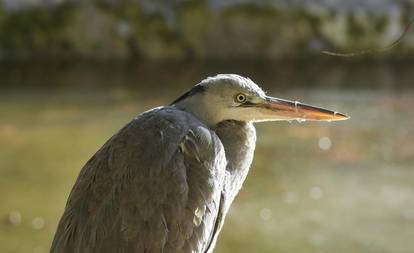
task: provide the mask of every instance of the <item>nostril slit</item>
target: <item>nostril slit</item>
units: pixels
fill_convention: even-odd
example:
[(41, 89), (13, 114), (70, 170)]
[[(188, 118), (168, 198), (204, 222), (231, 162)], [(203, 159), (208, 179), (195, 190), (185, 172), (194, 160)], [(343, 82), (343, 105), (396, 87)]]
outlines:
[(295, 111), (297, 114), (298, 110), (298, 106), (299, 102), (297, 101), (295, 101)]

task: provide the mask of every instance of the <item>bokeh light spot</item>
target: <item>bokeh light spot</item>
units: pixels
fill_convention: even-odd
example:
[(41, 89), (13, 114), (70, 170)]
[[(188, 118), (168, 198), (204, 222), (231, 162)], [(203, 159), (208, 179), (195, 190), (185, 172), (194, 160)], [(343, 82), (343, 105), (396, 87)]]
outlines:
[(323, 192), (321, 188), (316, 186), (315, 186), (310, 189), (309, 194), (310, 198), (315, 199), (315, 200), (319, 199), (323, 197)]
[(44, 228), (45, 224), (45, 222), (44, 218), (40, 217), (35, 217), (32, 221), (32, 228), (36, 230), (40, 230)]
[(11, 225), (16, 226), (20, 225), (22, 220), (22, 217), (20, 212), (18, 211), (13, 211), (9, 213), (9, 215), (8, 219)]
[(332, 144), (331, 140), (329, 139), (331, 138), (325, 137), (321, 137), (319, 140), (318, 145), (320, 149), (325, 150), (329, 150), (331, 148)]
[(272, 211), (270, 209), (266, 208), (262, 208), (260, 211), (260, 216), (262, 220), (267, 221), (271, 219), (272, 215)]

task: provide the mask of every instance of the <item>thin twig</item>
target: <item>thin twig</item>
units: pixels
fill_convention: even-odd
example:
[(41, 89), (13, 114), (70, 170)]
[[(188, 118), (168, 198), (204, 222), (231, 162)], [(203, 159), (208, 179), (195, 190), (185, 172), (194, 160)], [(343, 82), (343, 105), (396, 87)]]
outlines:
[(386, 46), (379, 48), (377, 48), (362, 50), (354, 52), (345, 53), (328, 51), (326, 50), (321, 52), (324, 54), (332, 56), (343, 57), (351, 57), (363, 55), (367, 54), (383, 52), (391, 49), (400, 44), (403, 39), (410, 29), (412, 25), (414, 22), (414, 18), (413, 18), (406, 24), (405, 29), (401, 35), (392, 43)]

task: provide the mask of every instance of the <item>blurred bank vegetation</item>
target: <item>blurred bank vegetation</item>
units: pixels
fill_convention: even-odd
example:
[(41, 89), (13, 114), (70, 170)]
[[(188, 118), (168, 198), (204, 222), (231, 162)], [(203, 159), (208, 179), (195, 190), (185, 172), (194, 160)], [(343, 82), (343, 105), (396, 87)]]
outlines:
[[(308, 1), (254, 0), (241, 1), (233, 0), (222, 1), (210, 0), (200, 1), (98, 0), (82, 1), (74, 0), (0, 0), (0, 61), (16, 60), (20, 61), (31, 60), (136, 60), (143, 61), (166, 60), (201, 60), (258, 59), (263, 60), (306, 59), (320, 54), (321, 50), (331, 50), (346, 51), (359, 49), (380, 47), (389, 44), (402, 33), (408, 20), (414, 15), (414, 2), (409, 0), (401, 1), (340, 1), (312, 0)], [(412, 32), (404, 39), (399, 50), (390, 54), (370, 56), (367, 57), (406, 59), (412, 58), (414, 51), (414, 36)]]

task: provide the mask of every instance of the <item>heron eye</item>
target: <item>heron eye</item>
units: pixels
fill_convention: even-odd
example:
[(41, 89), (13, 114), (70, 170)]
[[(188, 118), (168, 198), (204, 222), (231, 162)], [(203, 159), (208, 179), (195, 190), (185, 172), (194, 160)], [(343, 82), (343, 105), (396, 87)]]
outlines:
[(242, 103), (246, 102), (247, 98), (245, 94), (241, 93), (240, 93), (236, 95), (235, 98), (236, 102), (241, 103)]

